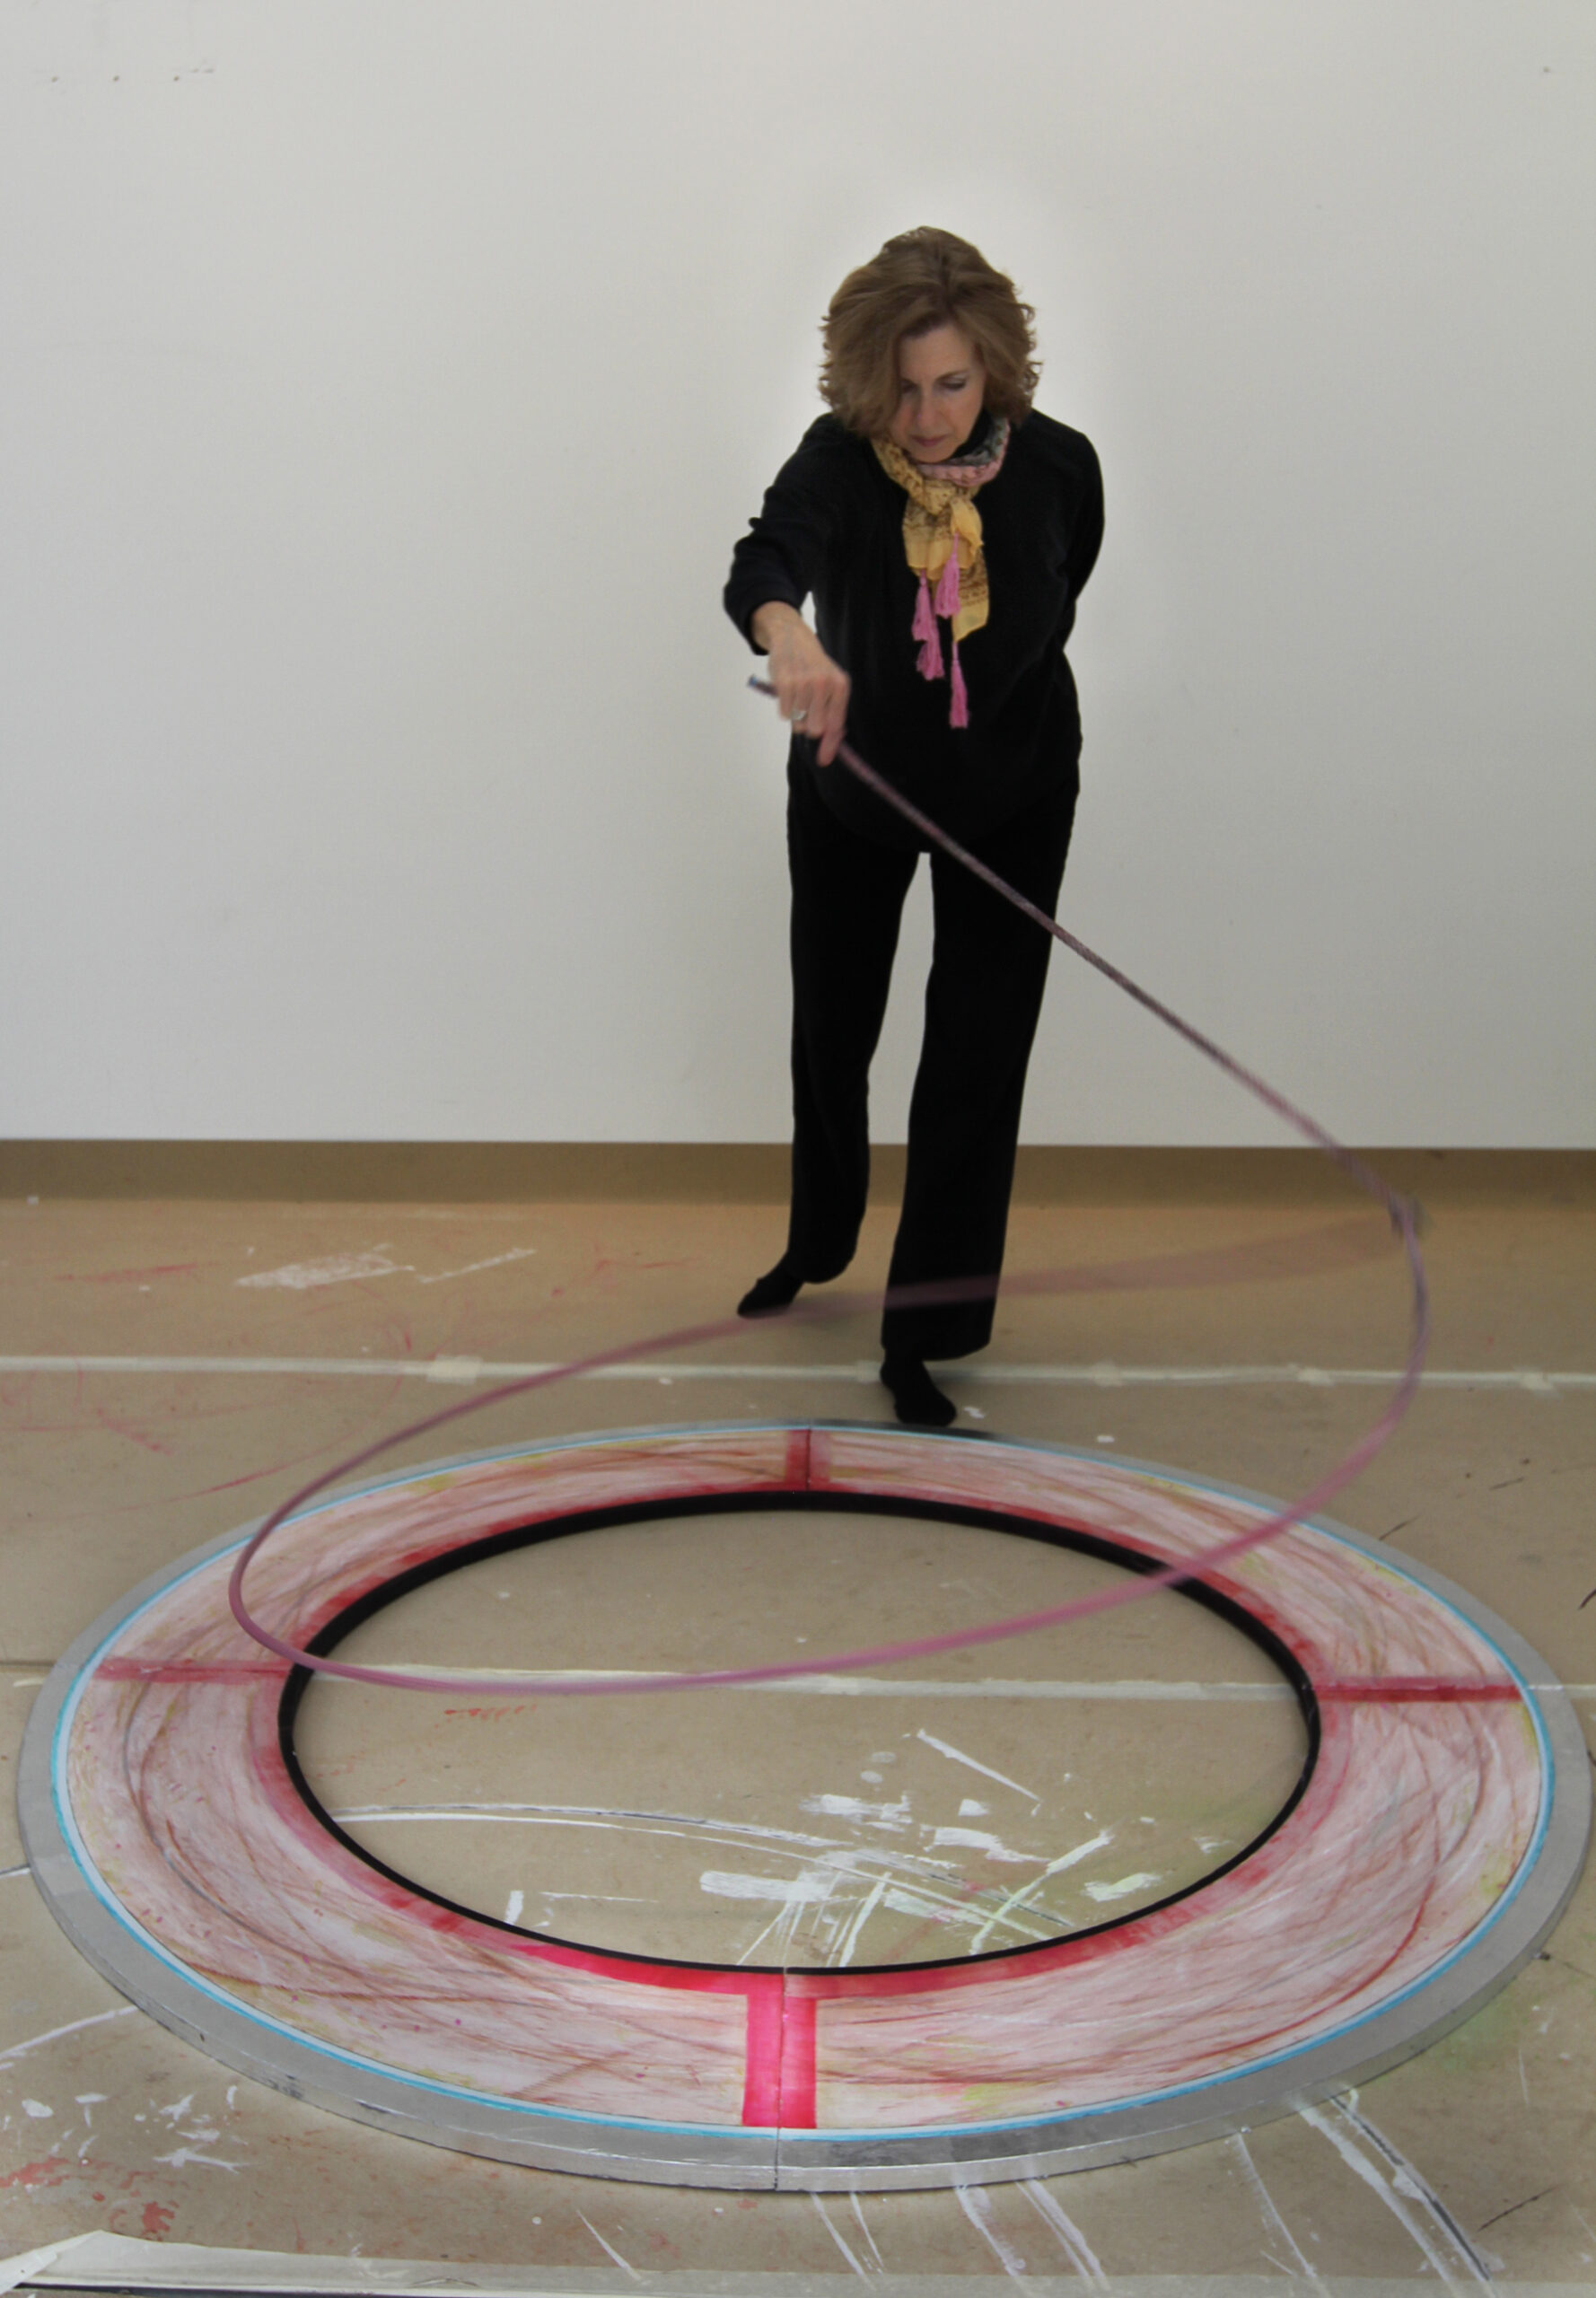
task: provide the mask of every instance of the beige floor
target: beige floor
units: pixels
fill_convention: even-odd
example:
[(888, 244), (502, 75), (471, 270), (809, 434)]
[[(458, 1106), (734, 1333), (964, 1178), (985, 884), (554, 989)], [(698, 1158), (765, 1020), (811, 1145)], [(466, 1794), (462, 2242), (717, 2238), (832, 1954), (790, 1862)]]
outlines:
[[(925, 1662), (873, 1671), (868, 1697), (815, 1697), (803, 1687), (591, 1701), (434, 1700), (325, 1679), (305, 1698), (295, 1737), (303, 1768), (324, 1807), (384, 1863), (460, 1905), (610, 1951), (753, 1965), (911, 1962), (1032, 1943), (1166, 1898), (1234, 1856), (1279, 1811), (1299, 1778), (1307, 1742), (1289, 1686), (1247, 1636), (1194, 1604), (1170, 1593), (1016, 1641), (997, 1664), (997, 1681), (1200, 1684), (1279, 1695), (1206, 1704), (1201, 1733), (1174, 1729), (1165, 1703), (1073, 1703), (995, 1691), (991, 1648), (947, 1654), (929, 1668), (948, 1693), (927, 1699)], [(831, 1649), (881, 1622), (899, 1639), (1042, 1609), (1128, 1576), (1107, 1565), (978, 1528), (849, 1513), (798, 1516), (751, 1513), (610, 1528), (469, 1566), (402, 1598), (344, 1641), (338, 1656), (366, 1663), (573, 1670), (761, 1664)], [(462, 1779), (486, 1809), (475, 1821), (460, 1811)], [(1083, 1854), (1054, 1876), (1048, 1870), (1063, 1848)]]
[[(0, 1820), (0, 2253), (100, 2226), (175, 2242), (566, 2269), (571, 2288), (782, 2289), (759, 2276), (1040, 2277), (1197, 2276), (1478, 2286), (1486, 2271), (1507, 2283), (1596, 2288), (1596, 1904), (1588, 1881), (1543, 1956), (1470, 2024), (1338, 2109), (1273, 2122), (1231, 2142), (975, 2198), (942, 2192), (845, 2201), (666, 2191), (508, 2170), (376, 2135), (241, 2083), (124, 2006), (58, 1934), (23, 1870), (8, 1806)], [(542, 1362), (717, 1314), (779, 1245), (779, 1210), (752, 1200), (425, 1204), (61, 1198), (0, 1200), (0, 1426), (5, 1473), (0, 1533), (0, 1750), (9, 1766), (41, 1672), (71, 1636), (142, 1574), (264, 1508), (354, 1447), (463, 1394), (495, 1364)], [(1096, 1270), (1069, 1291), (1004, 1302), (991, 1354), (951, 1383), (974, 1426), (1116, 1450), (1275, 1494), (1298, 1489), (1372, 1417), (1375, 1389), (1291, 1377), (1292, 1366), (1377, 1372), (1401, 1360), (1405, 1293), (1377, 1216), (1293, 1165), (1255, 1191), (1096, 1187), (1016, 1210), (1010, 1267)], [(1596, 1371), (1596, 1188), (1589, 1160), (1530, 1176), (1510, 1162), (1408, 1161), (1431, 1211), (1438, 1369), (1495, 1378), (1426, 1390), (1399, 1438), (1337, 1513), (1465, 1583), (1535, 1642), (1596, 1733), (1596, 1391), (1547, 1377)], [(653, 1370), (556, 1389), (408, 1448), (413, 1459), (521, 1435), (680, 1420), (883, 1415), (867, 1313), (803, 1329), (766, 1326)], [(1135, 1731), (1077, 1730), (1065, 1764), (1031, 1712), (987, 1717), (981, 1758), (1022, 1782), (1042, 1758), (1074, 1817), (1140, 1786), (1150, 1842), (1234, 1794), (1238, 1826), (1266, 1807), (1291, 1765), (1289, 1709), (1238, 1709), (1235, 1740), (1167, 1759)], [(744, 1951), (750, 1908), (692, 1904), (701, 1865), (634, 1842), (538, 1853), (443, 1847), (417, 1823), (402, 1854), (503, 1913), (508, 1894), (618, 1944), (680, 1918), (683, 1952)], [(889, 1803), (911, 1767), (939, 1826), (1000, 1830), (980, 1778), (932, 1780), (937, 1759), (893, 1721), (813, 1700), (784, 1706), (780, 1732), (748, 1741), (718, 1791), (743, 1811), (792, 1811), (812, 1779)], [(598, 1645), (652, 1623), (675, 1649), (694, 1651), (695, 1594), (746, 1573), (752, 1531), (685, 1530), (645, 1608), (612, 1603), (635, 1555), (572, 1586), (496, 1566), (478, 1610), (526, 1617), (576, 1601)], [(672, 1776), (705, 1776), (715, 1738), (681, 1714), (639, 1737), (617, 1723), (568, 1734), (557, 1759), (571, 1796), (658, 1810)], [(393, 1789), (395, 1724), (359, 1693), (309, 1704), (305, 1748), (331, 1802), (369, 1809)], [(434, 1716), (411, 1727), (417, 1762), (487, 1801), (526, 1750)], [(820, 1557), (796, 1540), (769, 1578), (771, 1636), (825, 1634), (835, 1613)], [(1188, 1645), (1174, 1601), (1150, 1607), (1133, 1673), (1238, 1671), (1234, 1653)], [(939, 1605), (989, 1592), (978, 1535), (946, 1532), (892, 1566), (934, 1576)], [(466, 1591), (381, 1627), (411, 1659), (474, 1637)], [(856, 1276), (880, 1281), (889, 1230), (873, 1214)], [(1116, 1369), (1208, 1371), (1210, 1383), (1117, 1380)], [(1036, 1652), (1004, 1669), (1062, 1671), (1060, 1654)]]

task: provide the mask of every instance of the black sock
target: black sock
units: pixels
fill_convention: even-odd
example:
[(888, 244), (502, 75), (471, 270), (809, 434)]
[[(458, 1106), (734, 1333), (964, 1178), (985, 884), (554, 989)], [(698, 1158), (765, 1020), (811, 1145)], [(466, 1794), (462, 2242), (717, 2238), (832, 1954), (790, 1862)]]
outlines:
[(774, 1313), (789, 1306), (797, 1295), (803, 1281), (794, 1271), (787, 1256), (784, 1256), (768, 1272), (760, 1276), (737, 1304), (737, 1314), (744, 1318), (753, 1318)]
[(914, 1355), (889, 1354), (881, 1364), (881, 1380), (893, 1396), (898, 1420), (909, 1426), (945, 1427), (951, 1425), (957, 1417), (957, 1407), (934, 1382), (923, 1359)]

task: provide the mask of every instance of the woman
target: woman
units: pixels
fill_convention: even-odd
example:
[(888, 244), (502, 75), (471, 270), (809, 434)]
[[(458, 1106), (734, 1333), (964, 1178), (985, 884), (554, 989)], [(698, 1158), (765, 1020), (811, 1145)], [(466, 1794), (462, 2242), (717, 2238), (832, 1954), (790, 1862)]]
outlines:
[[(1064, 647), (1103, 531), (1101, 472), (1088, 441), (1030, 408), (1037, 378), (1030, 310), (969, 243), (925, 227), (892, 239), (837, 291), (825, 321), (821, 390), (829, 406), (782, 469), (733, 557), (725, 607), (758, 653), (793, 732), (788, 760), (794, 1134), (787, 1250), (738, 1305), (750, 1317), (785, 1309), (803, 1285), (837, 1276), (852, 1259), (867, 1198), (867, 1074), (884, 1015), (902, 906), (923, 839), (834, 759), (843, 735), (901, 792), (1050, 915), (1057, 900), (1078, 786), (1080, 716)], [(969, 1297), (889, 1308), (882, 1320), (883, 1378), (904, 1423), (945, 1427), (956, 1410), (928, 1373), (925, 1360), (965, 1355), (990, 1339), (1024, 1084), (1051, 940), (949, 857), (932, 850), (934, 941), (922, 1049), (911, 1104), (904, 1200), (888, 1280), (893, 1289), (976, 1279)], [(814, 599), (816, 630), (802, 618), (805, 597)]]

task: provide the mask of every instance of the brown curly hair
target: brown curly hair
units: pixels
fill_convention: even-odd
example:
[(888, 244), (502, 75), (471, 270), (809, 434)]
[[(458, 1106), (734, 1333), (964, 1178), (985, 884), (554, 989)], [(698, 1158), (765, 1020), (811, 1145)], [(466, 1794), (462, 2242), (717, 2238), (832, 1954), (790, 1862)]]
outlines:
[(1035, 357), (1034, 310), (1020, 300), (1011, 279), (990, 266), (975, 247), (944, 230), (922, 226), (889, 240), (875, 257), (846, 276), (832, 298), (823, 326), (822, 396), (848, 429), (867, 438), (885, 436), (899, 399), (899, 352), (901, 342), (950, 323), (969, 337), (986, 370), (985, 407), (1019, 425), (1029, 413), (1040, 373)]

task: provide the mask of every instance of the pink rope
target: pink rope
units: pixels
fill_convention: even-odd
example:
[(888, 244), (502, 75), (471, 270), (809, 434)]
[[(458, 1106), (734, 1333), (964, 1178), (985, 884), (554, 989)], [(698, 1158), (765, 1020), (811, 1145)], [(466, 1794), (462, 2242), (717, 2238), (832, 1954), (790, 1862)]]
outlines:
[[(1306, 1113), (1010, 886), (891, 786), (844, 741), (837, 753), (846, 768), (926, 838), (1167, 1025), (1329, 1158), (1386, 1211), (1406, 1254), (1412, 1287), (1412, 1327), (1407, 1362), (1385, 1408), (1367, 1433), (1306, 1491), (1250, 1530), (1163, 1569), (1053, 1607), (932, 1636), (887, 1643), (842, 1653), (750, 1668), (627, 1677), (623, 1681), (545, 1676), (495, 1679), (495, 1696), (596, 1696), (745, 1685), (891, 1664), (1004, 1640), (1099, 1613), (1199, 1578), (1269, 1540), (1323, 1506), (1354, 1479), (1390, 1439), (1417, 1392), (1429, 1336), (1428, 1286), (1418, 1242), (1418, 1208)], [(594, 1354), (464, 1399), (370, 1444), (306, 1484), (270, 1513), (241, 1551), (229, 1581), (229, 1603), (237, 1623), (259, 1645), (298, 1667), (345, 1680), (398, 1689), (452, 1693), (480, 1691), (482, 1678), (403, 1674), (321, 1657), (276, 1636), (251, 1615), (242, 1597), (247, 1568), (272, 1533), (314, 1496), (401, 1444), (509, 1399), (587, 1373), (747, 1331), (746, 1321), (734, 1317), (686, 1327)], [(789, 1321), (822, 1322), (877, 1303), (894, 1309), (988, 1297), (998, 1280), (978, 1278), (796, 1302), (783, 1313)], [(1071, 1278), (1064, 1272), (1022, 1277), (1010, 1288), (1037, 1294), (1065, 1289)], [(769, 685), (751, 679), (755, 690), (772, 695)]]

